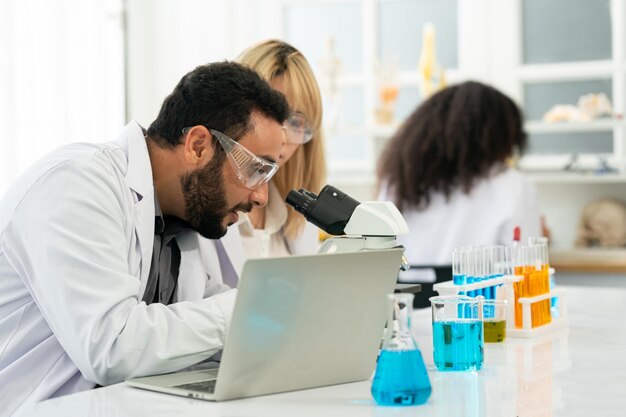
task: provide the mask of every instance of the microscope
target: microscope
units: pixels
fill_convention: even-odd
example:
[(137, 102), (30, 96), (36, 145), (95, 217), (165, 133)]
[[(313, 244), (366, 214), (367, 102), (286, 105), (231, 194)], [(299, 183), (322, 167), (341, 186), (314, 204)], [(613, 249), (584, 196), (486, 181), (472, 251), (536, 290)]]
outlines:
[[(318, 195), (305, 189), (293, 190), (288, 193), (286, 203), (293, 207), (296, 211), (304, 215), (307, 220), (334, 237), (326, 240), (319, 249), (318, 253), (326, 254), (374, 249), (391, 249), (399, 246), (395, 236), (409, 234), (409, 229), (404, 219), (394, 204), (390, 202), (359, 202), (338, 189), (330, 185), (325, 185)], [(413, 284), (409, 285), (398, 285), (395, 291), (410, 292), (419, 292), (421, 286)], [(407, 259), (403, 255), (400, 269), (405, 270), (409, 268)]]

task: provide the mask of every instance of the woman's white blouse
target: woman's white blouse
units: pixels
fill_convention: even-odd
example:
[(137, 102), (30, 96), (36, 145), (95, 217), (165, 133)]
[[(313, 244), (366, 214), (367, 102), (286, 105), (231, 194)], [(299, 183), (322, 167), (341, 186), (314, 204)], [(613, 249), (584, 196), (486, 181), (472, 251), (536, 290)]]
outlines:
[[(511, 244), (513, 237), (513, 228), (520, 225), (523, 242), (529, 237), (539, 237), (541, 232), (539, 208), (535, 188), (520, 172), (509, 168), (477, 183), (468, 195), (459, 190), (453, 192), (447, 201), (441, 193), (432, 196), (430, 204), (425, 210), (405, 209), (402, 213), (409, 227), (410, 235), (398, 236), (398, 242), (405, 246), (408, 260), (412, 265), (437, 265), (450, 264), (453, 249), (464, 246), (479, 245)], [(392, 193), (384, 186), (377, 198), (382, 201), (393, 201)]]
[(319, 245), (318, 241), (317, 228), (313, 225), (307, 222), (304, 230), (294, 241), (285, 237), (283, 230), (288, 215), (287, 207), (274, 183), (270, 181), (268, 202), (265, 213), (265, 229), (255, 229), (252, 224), (248, 215), (241, 213), (238, 225), (246, 259), (287, 256), (291, 254), (311, 254), (315, 253)]

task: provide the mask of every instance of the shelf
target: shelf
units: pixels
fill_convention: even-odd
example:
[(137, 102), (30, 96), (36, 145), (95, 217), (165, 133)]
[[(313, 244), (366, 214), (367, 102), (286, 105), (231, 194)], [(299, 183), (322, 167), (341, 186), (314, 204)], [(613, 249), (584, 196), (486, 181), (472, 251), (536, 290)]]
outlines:
[[(551, 123), (540, 121), (528, 121), (523, 125), (527, 133), (557, 133), (580, 132), (596, 132), (609, 131), (616, 127), (626, 126), (626, 123), (622, 120), (607, 118), (602, 118), (587, 122), (559, 122)], [(366, 129), (376, 137), (389, 137), (393, 135), (401, 125), (398, 121), (387, 125), (372, 125)]]
[(573, 154), (525, 154), (518, 162), (518, 166), (521, 170), (539, 178), (554, 182), (561, 179), (573, 182), (621, 182), (624, 174), (614, 173), (598, 173), (594, 172), (600, 167), (601, 158), (607, 162), (611, 167), (619, 169), (626, 166), (626, 159), (619, 155), (615, 154), (586, 154), (581, 153), (577, 155), (576, 164), (579, 169), (572, 171), (565, 171), (563, 168), (572, 163)]
[(598, 78), (602, 79), (612, 77), (616, 68), (614, 63), (610, 60), (602, 60), (600, 61), (592, 61), (570, 62), (541, 64), (525, 65), (518, 67), (517, 74), (520, 80), (526, 82), (538, 82), (572, 80), (585, 80), (591, 78)]
[(598, 174), (588, 173), (566, 172), (539, 172), (525, 171), (525, 174), (536, 184), (622, 184), (626, 183), (626, 175), (620, 174)]
[(624, 125), (624, 121), (610, 118), (602, 118), (587, 122), (559, 122), (551, 123), (540, 121), (527, 121), (524, 126), (526, 131), (529, 133), (557, 133), (580, 132), (588, 132), (609, 131), (616, 127)]
[(550, 248), (550, 265), (560, 272), (626, 272), (626, 248), (584, 248), (556, 249)]

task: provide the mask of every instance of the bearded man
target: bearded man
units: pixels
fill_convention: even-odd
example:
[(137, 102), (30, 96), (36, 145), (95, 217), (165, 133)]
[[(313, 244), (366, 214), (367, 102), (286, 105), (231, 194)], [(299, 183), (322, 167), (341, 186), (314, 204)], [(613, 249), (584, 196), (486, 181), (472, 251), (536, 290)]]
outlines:
[(123, 381), (131, 377), (176, 371), (207, 359), (222, 348), (237, 292), (215, 283), (205, 269), (206, 258), (182, 268), (181, 259), (194, 250), (194, 242), (220, 238), (238, 218), (238, 212), (267, 204), (269, 180), (276, 171), (285, 141), (283, 124), (289, 113), (287, 101), (251, 70), (234, 63), (224, 62), (200, 66), (183, 77), (164, 103), (157, 118), (146, 131), (136, 122), (129, 123), (116, 141), (102, 144), (74, 144), (55, 150), (26, 171), (0, 200), (0, 388), (0, 415), (17, 415), (35, 401)]

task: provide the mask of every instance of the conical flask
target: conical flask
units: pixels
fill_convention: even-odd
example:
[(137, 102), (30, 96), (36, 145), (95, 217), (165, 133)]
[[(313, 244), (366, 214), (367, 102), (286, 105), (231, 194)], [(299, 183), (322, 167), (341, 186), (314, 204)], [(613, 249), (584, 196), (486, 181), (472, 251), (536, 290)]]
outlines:
[(378, 404), (395, 406), (404, 405), (417, 405), (426, 403), (431, 393), (431, 386), (423, 359), (411, 332), (411, 322), (413, 299), (413, 295), (406, 293), (388, 295), (389, 309), (386, 331), (382, 348), (379, 356), (371, 390), (373, 397)]

